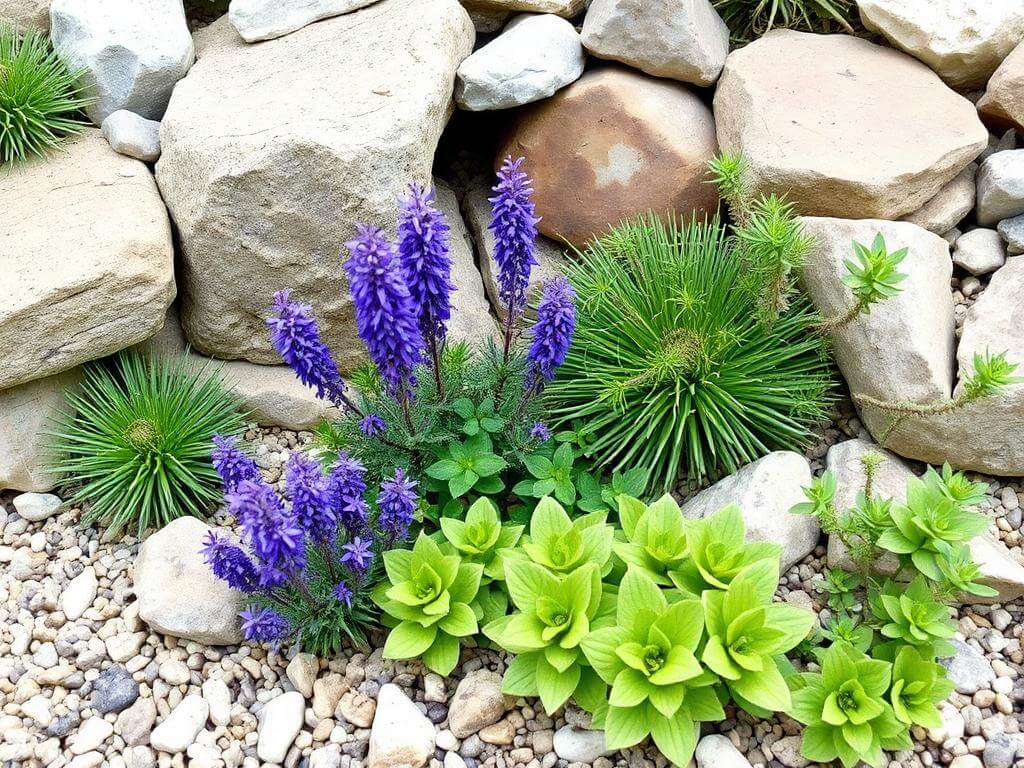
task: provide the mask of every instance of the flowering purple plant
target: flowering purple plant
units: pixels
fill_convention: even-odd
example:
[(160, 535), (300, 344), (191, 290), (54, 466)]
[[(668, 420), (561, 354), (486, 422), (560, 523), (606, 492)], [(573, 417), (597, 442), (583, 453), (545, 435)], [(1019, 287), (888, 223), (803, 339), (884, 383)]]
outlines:
[(211, 460), (222, 481), (223, 487), (226, 492), (233, 492), (241, 480), (259, 479), (260, 475), (259, 470), (253, 459), (246, 454), (237, 447), (237, 438), (233, 436), (214, 435), (213, 440), (215, 447), (211, 454)]
[(575, 291), (564, 277), (559, 276), (547, 281), (537, 308), (537, 320), (533, 328), (533, 338), (527, 355), (529, 370), (526, 385), (539, 391), (545, 381), (553, 380), (556, 370), (565, 360), (572, 342), (576, 322)]

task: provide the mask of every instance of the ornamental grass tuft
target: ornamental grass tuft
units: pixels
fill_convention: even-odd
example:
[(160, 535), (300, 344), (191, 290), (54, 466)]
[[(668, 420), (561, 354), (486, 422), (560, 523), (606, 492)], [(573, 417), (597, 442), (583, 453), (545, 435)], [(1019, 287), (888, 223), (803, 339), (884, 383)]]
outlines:
[(68, 410), (52, 435), (53, 448), (58, 457), (54, 468), (69, 486), (80, 486), (69, 502), (86, 505), (83, 520), (100, 522), (113, 530), (157, 528), (182, 515), (202, 516), (221, 500), (219, 475), (211, 462), (210, 447), (214, 434), (228, 435), (240, 431), (244, 423), (236, 400), (225, 387), (218, 371), (194, 371), (185, 360), (150, 360), (136, 353), (121, 353), (110, 366), (98, 362), (86, 367), (82, 390), (67, 393)]
[(817, 32), (839, 31), (854, 32), (849, 20), (852, 0), (714, 0), (713, 5), (729, 28), (733, 41), (740, 43), (748, 42), (774, 29), (785, 28)]

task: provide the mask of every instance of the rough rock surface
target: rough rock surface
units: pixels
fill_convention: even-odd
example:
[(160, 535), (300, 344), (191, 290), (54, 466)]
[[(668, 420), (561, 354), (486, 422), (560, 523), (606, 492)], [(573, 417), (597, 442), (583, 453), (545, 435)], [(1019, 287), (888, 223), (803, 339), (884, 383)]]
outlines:
[(522, 11), (534, 13), (550, 13), (572, 19), (587, 7), (588, 0), (473, 0), (472, 5), (476, 6), (481, 9), (489, 9), (493, 11)]
[(971, 163), (952, 180), (940, 189), (938, 193), (918, 210), (906, 216), (902, 220), (912, 223), (938, 235), (943, 235), (962, 221), (974, 208), (976, 196), (976, 185), (975, 178), (978, 168), (977, 163)]
[(593, 56), (619, 61), (655, 76), (670, 78), (702, 86), (710, 86), (717, 80), (729, 51), (729, 30), (709, 0), (593, 0), (588, 8), (581, 33), (584, 46)]
[(983, 275), (994, 271), (1004, 264), (1006, 256), (1006, 245), (997, 230), (984, 228), (976, 228), (961, 235), (956, 239), (952, 259), (954, 263), (974, 275)]
[(96, 100), (85, 109), (91, 120), (98, 125), (115, 110), (127, 109), (149, 119), (161, 119), (176, 82), (185, 76), (194, 60), (194, 48), (181, 0), (105, 0), (101, 4), (90, 0), (53, 0), (51, 7), (51, 38), (62, 59), (74, 70), (83, 69), (83, 83)]
[(117, 110), (105, 118), (102, 123), (102, 133), (112, 148), (119, 153), (143, 161), (152, 162), (160, 156), (160, 143), (159, 138), (160, 122), (149, 120), (127, 110)]
[(382, 686), (378, 696), (376, 712), (369, 738), (368, 761), (369, 768), (395, 768), (399, 766), (419, 768), (427, 763), (435, 749), (435, 727), (416, 707), (396, 685), (388, 683)]
[(478, 670), (469, 674), (459, 683), (449, 707), (449, 729), (456, 738), (465, 738), (485, 727), (499, 721), (505, 712), (505, 698), (501, 691), (502, 677), (488, 670)]
[(394, 230), (397, 198), (411, 181), (429, 182), (433, 153), (449, 112), (455, 68), (470, 53), (475, 33), (465, 10), (454, 0), (384, 0), (358, 11), (314, 24), (285, 37), (247, 46), (223, 18), (204, 30), (198, 63), (176, 89), (161, 127), (162, 156), (156, 167), (159, 185), (181, 235), (183, 288), (182, 320), (187, 336), (198, 351), (223, 358), (243, 358), (262, 363), (277, 363), (263, 322), (273, 291), (291, 286), (296, 298), (314, 305), (326, 340), (345, 369), (362, 360), (339, 254), (360, 221)]
[(305, 707), (303, 695), (297, 691), (289, 691), (273, 699), (261, 710), (257, 756), (263, 761), (275, 764), (283, 764), (287, 753), (303, 724)]
[(773, 542), (782, 545), (781, 567), (784, 571), (808, 554), (817, 543), (821, 527), (813, 516), (789, 514), (791, 507), (804, 500), (803, 488), (811, 483), (810, 465), (802, 455), (788, 451), (776, 451), (741, 468), (738, 472), (719, 481), (684, 503), (681, 510), (685, 518), (696, 519), (706, 517), (733, 503), (737, 504), (744, 518), (748, 540)]
[(997, 152), (991, 155), (982, 163), (977, 176), (977, 206), (976, 217), (979, 224), (983, 226), (992, 226), (1004, 219), (1024, 214), (1024, 149)]
[(1005, 59), (989, 80), (984, 94), (977, 104), (977, 108), (985, 120), (1001, 125), (1010, 125), (1024, 130), (1024, 42), (1021, 42)]
[(729, 55), (713, 101), (721, 149), (746, 156), (752, 191), (786, 193), (799, 212), (807, 215), (895, 219), (920, 209), (986, 148), (988, 135), (970, 102), (951, 90), (923, 64), (900, 52), (845, 35), (818, 35), (778, 29)]
[(505, 109), (544, 99), (580, 77), (583, 72), (585, 59), (579, 35), (569, 21), (552, 14), (520, 16), (510, 22), (499, 36), (476, 51), (461, 63), (457, 71), (455, 98), (461, 108), (472, 111)]
[(578, 247), (627, 218), (653, 211), (661, 215), (671, 212), (702, 218), (717, 211), (718, 199), (713, 186), (706, 183), (706, 163), (717, 151), (713, 117), (699, 97), (688, 87), (614, 66), (591, 71), (549, 99), (524, 111), (496, 157), (499, 164), (506, 155), (526, 157), (523, 167), (533, 180), (539, 231), (555, 239), (564, 239)]
[(21, 27), (34, 27), (43, 31), (48, 31), (50, 23), (50, 0), (3, 0), (0, 4), (0, 24), (9, 24)]
[(288, 3), (277, 0), (231, 0), (228, 16), (231, 22), (243, 39), (250, 43), (284, 36), (317, 21), (353, 11), (377, 1), (375, 0), (292, 0)]
[(997, 230), (1007, 244), (1007, 255), (1018, 255), (1024, 252), (1024, 214), (1000, 221), (997, 227)]
[(858, 0), (857, 4), (862, 22), (870, 30), (881, 33), (895, 46), (926, 63), (950, 85), (959, 89), (980, 88), (1024, 36), (1024, 5), (1016, 2), (978, 2), (974, 0)]
[(88, 129), (80, 138), (62, 145), (65, 150), (0, 173), (0, 272), (3, 276), (4, 301), (0, 303), (0, 349), (4, 350), (4, 364), (0, 369), (0, 389), (61, 372), (89, 360), (103, 357), (147, 338), (158, 330), (175, 292), (171, 235), (167, 214), (151, 174), (143, 163), (114, 153), (98, 130)]
[(509, 18), (514, 12), (476, 3), (472, 0), (460, 0), (468, 12), (478, 34), (490, 34), (500, 31)]
[(135, 564), (135, 592), (138, 598), (140, 618), (156, 631), (211, 645), (235, 644), (241, 641), (238, 614), (244, 607), (244, 595), (230, 588), (212, 574), (201, 553), (204, 540), (211, 529), (207, 524), (193, 517), (183, 517), (175, 520), (147, 538), (140, 548)]
[(19, 516), (31, 522), (39, 522), (52, 516), (59, 511), (63, 502), (57, 495), (46, 493), (22, 493), (12, 498), (12, 503)]

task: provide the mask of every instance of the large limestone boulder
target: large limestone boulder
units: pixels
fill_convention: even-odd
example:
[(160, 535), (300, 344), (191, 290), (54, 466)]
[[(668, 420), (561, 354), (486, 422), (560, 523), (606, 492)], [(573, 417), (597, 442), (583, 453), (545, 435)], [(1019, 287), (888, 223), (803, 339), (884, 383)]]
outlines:
[(1024, 130), (1024, 43), (1020, 43), (1006, 58), (993, 74), (987, 85), (986, 91), (977, 104), (977, 108), (985, 120), (1000, 126), (1009, 126)]
[(622, 62), (655, 76), (670, 78), (702, 86), (710, 86), (717, 80), (729, 51), (729, 30), (709, 0), (593, 0), (588, 9), (581, 32), (584, 45), (593, 56)]
[(743, 516), (748, 540), (773, 542), (782, 545), (781, 569), (785, 571), (812, 551), (817, 543), (820, 532), (818, 521), (811, 515), (792, 515), (789, 509), (805, 500), (802, 488), (810, 485), (812, 477), (809, 463), (802, 455), (790, 451), (776, 451), (743, 467), (736, 473), (721, 480), (684, 503), (682, 507), (683, 516), (690, 519), (704, 518), (731, 504), (737, 504)]
[(215, 577), (203, 557), (201, 550), (211, 528), (200, 519), (185, 516), (174, 520), (144, 540), (134, 564), (134, 590), (138, 600), (140, 618), (158, 632), (210, 645), (226, 645), (238, 643), (242, 638), (238, 613), (245, 607), (245, 596)]
[(83, 70), (83, 84), (95, 100), (85, 111), (97, 126), (111, 113), (120, 109), (127, 109), (149, 119), (161, 119), (176, 82), (185, 76), (194, 60), (194, 49), (181, 0), (53, 0), (50, 8), (52, 40), (61, 57), (74, 70)]
[(585, 9), (589, 0), (467, 0), (474, 8), (500, 12), (521, 11), (536, 13), (551, 13), (567, 18), (573, 18)]
[(475, 32), (466, 12), (456, 0), (384, 0), (366, 8), (320, 22), (276, 40), (247, 46), (224, 18), (204, 30), (197, 64), (176, 89), (161, 127), (162, 156), (157, 165), (157, 180), (179, 231), (182, 245), (183, 324), (190, 342), (203, 354), (277, 364), (263, 321), (275, 290), (292, 287), (296, 298), (315, 305), (326, 340), (345, 369), (362, 357), (342, 268), (344, 242), (354, 234), (357, 221), (394, 229), (398, 199), (410, 181), (429, 182), (434, 151), (449, 112), (456, 66), (471, 52)]
[(58, 373), (90, 360), (103, 357), (147, 338), (158, 330), (175, 293), (171, 233), (167, 214), (152, 175), (143, 163), (114, 153), (98, 130), (90, 129), (77, 139), (63, 144), (64, 151), (0, 172), (0, 266), (4, 299), (0, 304), (0, 343), (4, 363), (0, 368), (0, 389)]
[(50, 23), (49, 14), (50, 0), (0, 0), (0, 25), (7, 24), (24, 28), (33, 27), (43, 31), (48, 31)]
[(895, 46), (926, 63), (950, 85), (959, 89), (982, 88), (993, 72), (1024, 36), (1024, 4), (1016, 2), (965, 0), (858, 0), (857, 4), (862, 22), (870, 30), (881, 33)]
[(276, 0), (231, 0), (228, 18), (246, 42), (255, 42), (280, 37), (302, 28), (314, 22), (353, 11), (370, 4), (377, 0), (293, 0), (287, 3)]
[(553, 97), (524, 111), (495, 158), (499, 165), (506, 155), (526, 157), (523, 167), (534, 182), (536, 210), (541, 219), (538, 229), (550, 237), (582, 247), (589, 239), (628, 218), (652, 211), (660, 215), (673, 213), (700, 218), (717, 212), (718, 200), (714, 187), (706, 182), (706, 163), (717, 151), (714, 122), (710, 111), (695, 92), (680, 84), (649, 77), (627, 69), (611, 66), (589, 72)]
[(80, 369), (73, 370), (0, 391), (0, 489), (14, 489), (25, 492), (45, 492), (54, 488), (59, 478), (50, 471), (53, 457), (48, 449), (49, 439), (47, 432), (56, 427), (56, 419), (65, 409), (65, 392), (76, 385), (80, 378)]
[(815, 241), (804, 272), (805, 285), (818, 310), (826, 317), (841, 316), (855, 302), (850, 291), (841, 281), (847, 272), (843, 261), (853, 258), (853, 241), (870, 246), (877, 234), (882, 233), (889, 253), (904, 247), (909, 249), (898, 270), (907, 275), (898, 294), (873, 305), (869, 314), (862, 314), (832, 335), (835, 357), (852, 393), (889, 401), (932, 402), (950, 395), (954, 368), (954, 309), (950, 286), (952, 267), (948, 243), (939, 236), (907, 222), (805, 217), (802, 222)]
[(721, 149), (746, 156), (750, 183), (755, 193), (783, 192), (805, 215), (895, 219), (920, 209), (985, 149), (988, 135), (971, 103), (951, 90), (923, 64), (895, 50), (845, 35), (819, 35), (778, 29), (729, 55), (713, 101)]

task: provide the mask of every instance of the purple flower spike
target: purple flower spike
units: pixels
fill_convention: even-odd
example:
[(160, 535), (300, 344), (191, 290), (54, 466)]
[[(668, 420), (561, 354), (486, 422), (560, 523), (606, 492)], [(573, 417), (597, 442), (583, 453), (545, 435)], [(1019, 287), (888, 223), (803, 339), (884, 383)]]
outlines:
[(379, 511), (378, 524), (383, 532), (387, 533), (387, 542), (389, 546), (399, 539), (404, 539), (413, 520), (417, 502), (417, 496), (415, 489), (417, 482), (407, 477), (403, 469), (397, 468), (393, 479), (383, 481), (377, 501)]
[(446, 325), (451, 313), (450, 296), (455, 287), (450, 278), (451, 262), (449, 255), (449, 228), (444, 214), (434, 206), (435, 192), (413, 182), (409, 188), (409, 195), (401, 203), (397, 230), (399, 258), (413, 304), (418, 312), (420, 332), (432, 349), (446, 336)]
[(352, 589), (343, 581), (340, 581), (334, 588), (332, 593), (336, 600), (345, 605), (346, 607), (351, 608), (353, 595)]
[(537, 421), (532, 427), (530, 433), (530, 438), (540, 443), (543, 443), (549, 440), (551, 436), (548, 427), (543, 422)]
[(386, 425), (383, 419), (378, 414), (370, 413), (365, 416), (360, 423), (360, 430), (366, 437), (371, 438), (383, 434), (386, 430)]
[(417, 313), (393, 248), (378, 228), (359, 224), (357, 237), (346, 244), (351, 257), (344, 263), (354, 304), (358, 331), (391, 394), (402, 401), (412, 396), (413, 369), (419, 363), (423, 342), (417, 320)]
[(330, 502), (326, 481), (318, 463), (304, 454), (296, 452), (291, 455), (286, 466), (286, 485), (292, 504), (292, 513), (300, 527), (304, 529), (315, 544), (329, 544), (333, 542), (337, 529), (337, 518), (333, 507)]
[(211, 460), (217, 472), (221, 476), (224, 493), (232, 493), (242, 480), (259, 480), (261, 476), (258, 468), (253, 459), (236, 447), (237, 438), (233, 436), (214, 435), (213, 440), (215, 447), (211, 453)]
[(340, 560), (342, 564), (344, 564), (357, 573), (365, 573), (368, 569), (373, 559), (373, 553), (370, 546), (370, 542), (357, 536), (350, 541), (342, 546), (343, 555)]
[(278, 613), (268, 608), (260, 608), (254, 605), (250, 605), (239, 614), (242, 620), (242, 629), (244, 636), (247, 641), (259, 643), (263, 642), (278, 643), (286, 637), (289, 631), (288, 621)]
[(564, 277), (559, 276), (547, 281), (537, 309), (537, 320), (533, 328), (533, 338), (528, 353), (529, 366), (528, 385), (539, 390), (543, 383), (554, 378), (555, 370), (564, 362), (572, 342), (576, 322), (575, 291)]
[(526, 293), (532, 268), (537, 262), (534, 255), (538, 218), (534, 216), (535, 208), (530, 196), (533, 192), (531, 182), (525, 173), (519, 170), (524, 158), (513, 159), (510, 155), (505, 160), (498, 174), (498, 183), (493, 189), (495, 196), (488, 199), (492, 204), (492, 221), (489, 226), (495, 237), (494, 258), (498, 268), (499, 297), (512, 320), (523, 312), (526, 304)]
[(293, 370), (301, 382), (307, 386), (315, 389), (318, 397), (327, 399), (339, 408), (352, 407), (344, 392), (345, 384), (327, 347), (323, 342), (310, 305), (290, 301), (290, 291), (282, 290), (274, 294), (273, 314), (267, 321), (273, 346), (282, 358)]
[(255, 567), (246, 553), (238, 546), (234, 544), (225, 537), (210, 530), (202, 551), (204, 558), (216, 577), (224, 581), (232, 588), (247, 593), (255, 592), (259, 584), (259, 578)]
[(363, 531), (366, 527), (369, 515), (369, 509), (364, 497), (366, 489), (365, 468), (357, 459), (350, 458), (347, 453), (341, 452), (333, 466), (328, 480), (327, 489), (330, 502), (338, 519), (351, 536)]
[(305, 563), (305, 548), (303, 531), (294, 518), (286, 512), (273, 488), (266, 484), (248, 480), (239, 483), (234, 493), (228, 495), (229, 508), (246, 532), (251, 548), (264, 567), (261, 571), (261, 586), (269, 586), (271, 582), (279, 581), (279, 575), (301, 570)]

